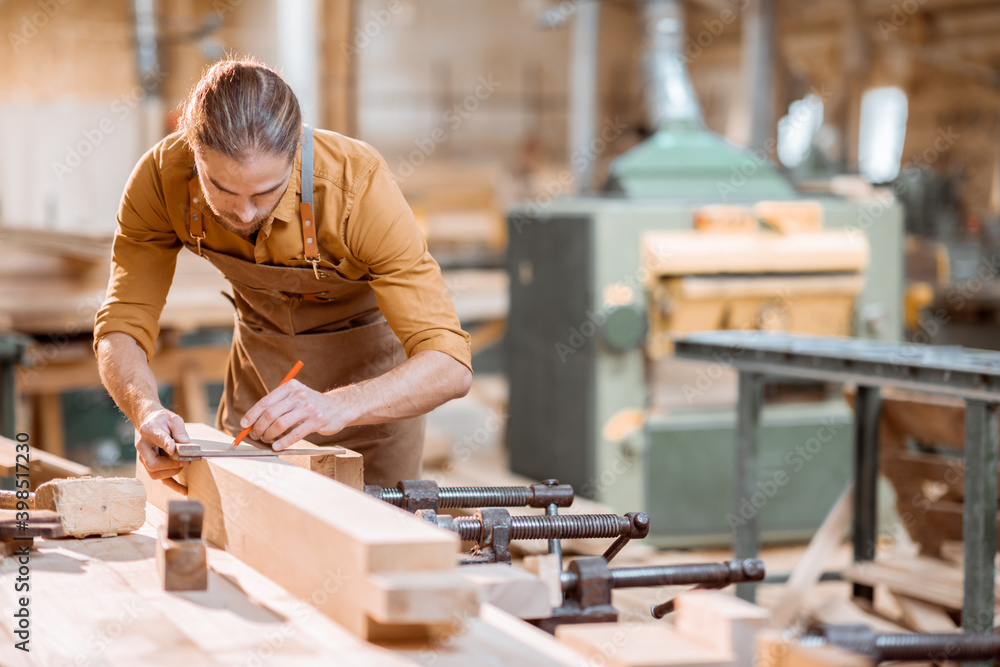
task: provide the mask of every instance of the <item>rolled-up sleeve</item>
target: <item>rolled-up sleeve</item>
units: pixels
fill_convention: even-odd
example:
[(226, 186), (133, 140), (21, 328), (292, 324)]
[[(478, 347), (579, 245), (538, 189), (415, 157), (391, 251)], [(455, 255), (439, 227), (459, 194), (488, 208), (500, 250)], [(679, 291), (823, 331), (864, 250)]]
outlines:
[(182, 244), (167, 218), (163, 185), (157, 165), (155, 147), (142, 158), (130, 176), (123, 195), (118, 214), (118, 227), (114, 238), (109, 286), (105, 302), (97, 313), (94, 333), (95, 347), (102, 337), (114, 331), (131, 335), (143, 349), (148, 359), (152, 359), (159, 330), (158, 320), (166, 299), (173, 276), (178, 252)]
[(377, 163), (360, 178), (351, 192), (352, 202), (344, 229), (345, 243), (357, 260), (367, 267), (379, 307), (409, 357), (422, 350), (436, 350), (447, 354), (471, 369), (471, 347), (469, 334), (462, 330), (452, 300), (437, 263), (431, 256), (410, 208), (386, 167)]

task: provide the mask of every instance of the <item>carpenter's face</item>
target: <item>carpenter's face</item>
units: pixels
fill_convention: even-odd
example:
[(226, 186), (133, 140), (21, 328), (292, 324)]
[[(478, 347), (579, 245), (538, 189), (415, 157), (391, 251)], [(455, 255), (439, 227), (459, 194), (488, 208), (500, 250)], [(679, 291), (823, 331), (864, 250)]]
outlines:
[(237, 161), (211, 149), (203, 149), (195, 153), (198, 173), (209, 206), (222, 226), (233, 233), (248, 236), (256, 232), (271, 215), (278, 204), (288, 185), (293, 165), (287, 157), (264, 154), (242, 161)]

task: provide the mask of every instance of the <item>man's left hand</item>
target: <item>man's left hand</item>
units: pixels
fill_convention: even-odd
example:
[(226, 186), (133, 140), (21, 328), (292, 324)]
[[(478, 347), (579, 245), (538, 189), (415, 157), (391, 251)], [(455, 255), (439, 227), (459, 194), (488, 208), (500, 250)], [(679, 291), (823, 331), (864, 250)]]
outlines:
[(277, 388), (259, 401), (245, 414), (240, 424), (243, 429), (252, 424), (249, 437), (262, 442), (270, 442), (275, 451), (284, 450), (307, 435), (314, 433), (329, 435), (335, 434), (350, 424), (339, 401), (332, 396), (318, 392), (293, 379)]

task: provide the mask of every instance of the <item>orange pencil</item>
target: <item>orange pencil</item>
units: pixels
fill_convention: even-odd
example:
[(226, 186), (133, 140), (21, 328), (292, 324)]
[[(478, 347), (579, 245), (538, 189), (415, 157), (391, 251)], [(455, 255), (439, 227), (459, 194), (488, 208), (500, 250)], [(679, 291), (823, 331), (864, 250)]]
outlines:
[[(294, 378), (297, 373), (303, 367), (303, 363), (300, 359), (296, 363), (284, 378), (279, 384), (279, 387)], [(230, 448), (231, 449), (239, 445), (248, 434), (252, 427), (252, 425), (242, 430), (236, 438)]]

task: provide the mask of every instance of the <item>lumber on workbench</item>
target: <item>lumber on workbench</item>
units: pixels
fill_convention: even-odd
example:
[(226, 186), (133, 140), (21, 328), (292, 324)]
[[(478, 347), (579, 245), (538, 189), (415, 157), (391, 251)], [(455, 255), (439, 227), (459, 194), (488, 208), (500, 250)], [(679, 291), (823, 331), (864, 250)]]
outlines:
[(492, 563), (462, 566), (460, 574), (479, 588), (481, 602), (491, 604), (495, 607), (519, 618), (526, 619), (544, 618), (550, 616), (554, 605), (550, 604), (548, 585), (537, 576), (527, 571), (515, 568), (505, 564)]
[[(271, 457), (247, 458), (207, 458), (191, 463), (179, 476), (190, 498), (200, 500), (205, 507), (203, 534), (211, 543), (220, 546), (304, 599), (322, 596), (316, 605), (321, 611), (360, 636), (373, 640), (426, 636), (440, 629), (434, 625), (450, 624), (474, 612), (474, 604), (460, 591), (469, 591), (467, 584), (457, 573), (458, 536), (419, 520), (406, 512), (311, 471)], [(421, 623), (411, 623), (412, 609), (395, 609), (386, 596), (399, 596), (405, 581), (384, 587), (373, 575), (430, 573), (435, 579), (438, 600), (444, 587), (441, 578), (453, 574), (456, 608), (428, 609)], [(149, 491), (150, 501), (163, 508), (165, 500), (179, 495), (150, 479), (142, 464), (137, 464), (137, 474)], [(186, 425), (192, 440), (231, 442), (228, 436), (199, 423)]]
[(753, 663), (759, 667), (875, 667), (876, 661), (872, 658), (833, 645), (819, 646), (801, 646), (797, 639), (784, 636), (782, 632), (776, 629), (768, 629), (759, 634)]
[[(91, 468), (41, 450), (31, 446), (27, 466), (30, 472), (31, 489), (35, 489), (40, 485), (53, 479), (91, 475)], [(17, 445), (15, 441), (0, 436), (0, 477), (9, 477), (25, 471), (25, 458), (18, 459)], [(22, 465), (21, 470), (16, 469), (19, 461)]]
[(556, 637), (562, 642), (589, 657), (589, 664), (600, 664), (618, 667), (655, 667), (664, 666), (732, 667), (735, 657), (731, 652), (708, 646), (663, 623), (589, 623), (562, 625), (556, 628)]
[[(296, 667), (326, 667), (330, 665), (402, 667), (433, 664), (437, 667), (464, 667), (471, 664), (515, 664), (521, 667), (579, 666), (582, 658), (540, 631), (487, 606), (482, 618), (468, 618), (462, 631), (441, 644), (417, 643), (390, 650), (363, 641), (318, 611), (313, 601), (300, 599), (227, 552), (208, 548), (208, 590), (176, 594), (163, 591), (155, 569), (155, 535), (165, 520), (163, 512), (147, 504), (148, 522), (135, 533), (103, 540), (38, 540), (38, 550), (32, 553), (31, 654), (15, 650), (9, 623), (0, 623), (0, 665), (91, 665), (103, 667), (157, 667), (238, 665)], [(18, 563), (10, 559), (0, 566), (0, 614), (11, 619), (19, 600), (13, 585)]]
[(73, 537), (108, 536), (130, 532), (141, 527), (145, 521), (146, 494), (142, 484), (134, 478), (81, 477), (68, 479), (52, 480), (40, 486), (35, 493), (34, 506), (36, 510), (50, 510), (59, 513), (64, 535)]
[[(146, 506), (150, 521), (134, 533), (102, 540), (37, 540), (38, 548), (31, 556), (31, 652), (27, 654), (15, 649), (9, 623), (0, 623), (0, 665), (91, 665), (103, 667), (177, 667), (181, 665), (279, 665), (283, 667), (320, 667), (337, 664), (361, 667), (414, 665), (413, 661), (359, 639), (317, 611), (313, 605), (295, 597), (230, 554), (217, 549), (208, 549), (208, 590), (178, 594), (165, 592), (157, 575), (154, 555), (157, 527), (166, 519), (156, 508)], [(13, 584), (18, 564), (11, 558), (0, 566), (0, 614), (11, 619), (19, 600)]]
[[(962, 609), (963, 592), (963, 571), (949, 563), (938, 559), (920, 556), (916, 557), (895, 556), (873, 562), (856, 563), (845, 570), (843, 574), (845, 579), (868, 585), (885, 584), (895, 593), (943, 606), (948, 609), (958, 610)], [(994, 595), (1000, 594), (1000, 586), (994, 584)]]
[(753, 667), (754, 648), (757, 634), (769, 625), (770, 615), (764, 608), (722, 592), (691, 590), (677, 597), (675, 627), (679, 632), (712, 648), (732, 653), (734, 657), (734, 667)]

